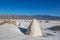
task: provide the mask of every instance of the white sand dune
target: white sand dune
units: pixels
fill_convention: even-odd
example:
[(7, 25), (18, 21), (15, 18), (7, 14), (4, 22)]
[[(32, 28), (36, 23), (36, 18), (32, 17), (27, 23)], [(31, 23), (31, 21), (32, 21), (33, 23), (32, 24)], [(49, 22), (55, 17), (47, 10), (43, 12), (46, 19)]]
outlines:
[(20, 40), (25, 39), (23, 38), (28, 37), (24, 35), (17, 27), (9, 25), (2, 25), (4, 26), (0, 27), (0, 40), (18, 40), (16, 39)]
[[(0, 25), (0, 40), (60, 40), (60, 31), (56, 31), (48, 30), (49, 29), (45, 30), (45, 29), (51, 27), (55, 25), (60, 25), (60, 21), (50, 21), (50, 19), (48, 23), (42, 22), (40, 22), (40, 27), (42, 28), (42, 32), (45, 34), (46, 33), (54, 35), (54, 36), (47, 35), (46, 37), (42, 36), (43, 37), (34, 37), (27, 35), (26, 35), (22, 32), (21, 31), (18, 27), (21, 27), (21, 26), (17, 26), (11, 25), (13, 24), (8, 24)], [(27, 21), (27, 20), (23, 22), (22, 19), (20, 23), (24, 23), (23, 24), (22, 26), (23, 26), (26, 28), (28, 28), (28, 26), (29, 26), (31, 22)], [(52, 33), (55, 32), (57, 33)], [(44, 21), (44, 20), (43, 19), (43, 21)]]
[(33, 19), (32, 23), (30, 25), (27, 30), (27, 34), (31, 36), (35, 36), (33, 37), (38, 36), (42, 36), (43, 35), (42, 32), (41, 27), (40, 29), (39, 22), (35, 19)]

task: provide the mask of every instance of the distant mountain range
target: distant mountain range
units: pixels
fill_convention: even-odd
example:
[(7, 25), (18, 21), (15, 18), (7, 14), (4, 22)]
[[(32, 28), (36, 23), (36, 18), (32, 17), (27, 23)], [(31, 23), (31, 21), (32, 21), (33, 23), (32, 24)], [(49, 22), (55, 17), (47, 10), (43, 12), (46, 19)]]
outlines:
[(60, 17), (55, 16), (43, 15), (33, 15), (29, 16), (25, 15), (0, 15), (0, 19), (34, 19), (45, 20), (60, 20)]

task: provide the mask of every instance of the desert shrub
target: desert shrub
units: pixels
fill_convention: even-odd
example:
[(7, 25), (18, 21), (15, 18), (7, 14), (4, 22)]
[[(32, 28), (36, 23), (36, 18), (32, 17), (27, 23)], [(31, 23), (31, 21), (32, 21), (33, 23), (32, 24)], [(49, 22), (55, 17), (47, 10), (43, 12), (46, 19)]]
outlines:
[[(6, 23), (10, 24), (17, 25), (16, 22), (17, 21), (13, 21), (6, 19), (8, 20), (2, 20), (4, 21), (0, 22), (0, 25), (2, 25)], [(18, 27), (20, 25), (19, 23)]]
[(1, 22), (0, 25), (3, 25), (4, 23), (5, 22)]
[(11, 21), (12, 20), (6, 19), (8, 20), (3, 20), (4, 23), (9, 23), (10, 25)]
[(11, 23), (15, 25), (16, 25), (16, 21), (12, 21)]
[(6, 19), (8, 20), (3, 20), (3, 22), (0, 22), (0, 25), (2, 25), (6, 23), (9, 23), (10, 25), (11, 21), (12, 20), (10, 20)]
[(60, 25), (56, 25), (58, 26), (54, 26), (50, 29), (55, 30), (60, 30)]
[(41, 20), (40, 22), (42, 22)]
[(48, 23), (50, 21), (46, 20), (45, 23)]

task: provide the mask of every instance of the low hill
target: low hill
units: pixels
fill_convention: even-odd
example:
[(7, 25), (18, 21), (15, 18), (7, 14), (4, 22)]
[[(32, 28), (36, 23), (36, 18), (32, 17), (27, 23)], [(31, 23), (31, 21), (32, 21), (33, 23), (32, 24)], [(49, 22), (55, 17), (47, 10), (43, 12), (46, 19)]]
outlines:
[(34, 19), (45, 20), (60, 20), (60, 17), (55, 16), (43, 15), (33, 15), (29, 16), (25, 15), (0, 15), (0, 19)]

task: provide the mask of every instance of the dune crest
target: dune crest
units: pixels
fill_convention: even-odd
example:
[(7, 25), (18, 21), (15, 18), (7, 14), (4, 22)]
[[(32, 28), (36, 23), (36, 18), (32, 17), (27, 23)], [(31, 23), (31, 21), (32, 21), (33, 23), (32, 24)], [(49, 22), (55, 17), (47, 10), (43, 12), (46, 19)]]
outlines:
[(32, 23), (30, 25), (27, 30), (26, 34), (29, 35), (36, 37), (37, 36), (42, 36), (42, 32), (38, 22), (36, 19), (33, 19)]

